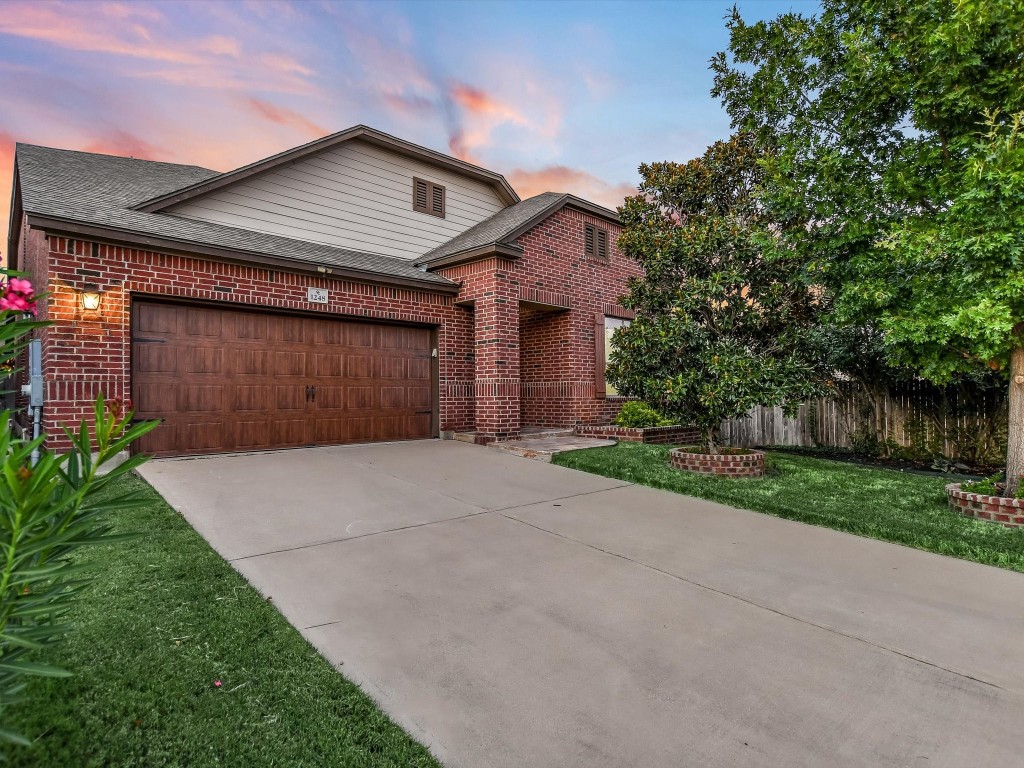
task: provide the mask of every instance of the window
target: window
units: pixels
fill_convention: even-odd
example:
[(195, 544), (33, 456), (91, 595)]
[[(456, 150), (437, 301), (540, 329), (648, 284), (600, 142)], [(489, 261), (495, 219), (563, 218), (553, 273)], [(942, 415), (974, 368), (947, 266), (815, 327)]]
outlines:
[(607, 262), (609, 257), (608, 232), (593, 225), (587, 224), (584, 231), (584, 246), (585, 256)]
[(595, 318), (595, 334), (597, 345), (596, 351), (595, 388), (597, 397), (610, 397), (617, 396), (618, 392), (606, 381), (606, 366), (614, 347), (612, 339), (615, 329), (630, 325), (629, 319), (612, 317), (599, 314)]
[(413, 210), (442, 218), (445, 218), (445, 187), (419, 178), (413, 178)]

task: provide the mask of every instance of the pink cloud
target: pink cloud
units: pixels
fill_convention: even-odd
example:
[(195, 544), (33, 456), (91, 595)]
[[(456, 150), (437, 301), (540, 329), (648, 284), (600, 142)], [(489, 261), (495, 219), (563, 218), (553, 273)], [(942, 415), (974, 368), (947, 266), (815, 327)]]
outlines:
[(260, 61), (270, 69), (286, 74), (298, 74), (306, 76), (312, 75), (313, 71), (300, 63), (291, 57), (284, 54), (267, 53), (260, 56)]
[(4, 4), (0, 19), (0, 33), (42, 41), (71, 50), (113, 54), (145, 59), (181, 63), (197, 63), (197, 57), (180, 46), (154, 44), (149, 29), (134, 19), (139, 18), (149, 21), (157, 21), (160, 16), (153, 16), (148, 8), (139, 5), (139, 12), (134, 11), (134, 6), (114, 4), (97, 8), (81, 3), (27, 3), (9, 2)]
[(287, 127), (297, 128), (300, 132), (312, 138), (319, 138), (331, 132), (313, 122), (298, 112), (273, 104), (265, 100), (253, 97), (242, 99), (246, 107), (256, 114), (273, 123)]
[(536, 170), (516, 169), (506, 175), (508, 181), (523, 199), (548, 191), (568, 192), (595, 203), (613, 209), (621, 205), (627, 196), (635, 195), (637, 191), (635, 187), (625, 182), (615, 184), (607, 182), (585, 171), (561, 165), (552, 165)]
[(221, 35), (213, 35), (200, 42), (200, 48), (212, 54), (238, 57), (241, 53), (241, 45), (239, 41), (233, 38)]

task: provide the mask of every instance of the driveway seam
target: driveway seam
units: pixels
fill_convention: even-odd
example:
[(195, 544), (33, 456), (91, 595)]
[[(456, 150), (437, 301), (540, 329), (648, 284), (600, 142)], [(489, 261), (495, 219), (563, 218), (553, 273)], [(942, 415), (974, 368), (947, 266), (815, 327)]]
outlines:
[(539, 504), (551, 503), (604, 492), (632, 485), (631, 483), (625, 483), (616, 486), (541, 500), (529, 503), (494, 509), (485, 509), (461, 500), (439, 494), (440, 495), (466, 505), (477, 507), (478, 511), (439, 520), (435, 520), (360, 534), (319, 541), (232, 558), (224, 558), (230, 563), (281, 553), (295, 551), (332, 544), (346, 542), (383, 534), (398, 532), (451, 522), (493, 513), (500, 513), (505, 510), (511, 510)]
[(845, 632), (837, 628), (793, 615), (773, 607), (761, 604), (755, 601), (685, 577), (633, 558), (540, 526), (499, 511), (498, 514), (507, 519), (570, 542), (575, 543), (669, 577), (673, 579), (777, 615), (781, 617), (865, 644), (869, 646), (948, 673), (969, 680), (1012, 694), (1020, 696), (1020, 692), (1013, 689), (1008, 689), (997, 684), (916, 656), (912, 654), (874, 642), (861, 636)]

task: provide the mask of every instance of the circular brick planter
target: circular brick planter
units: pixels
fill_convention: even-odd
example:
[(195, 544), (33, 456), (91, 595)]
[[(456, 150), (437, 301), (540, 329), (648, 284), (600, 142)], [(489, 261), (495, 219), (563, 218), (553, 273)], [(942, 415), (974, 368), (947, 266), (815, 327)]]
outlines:
[(760, 477), (764, 475), (765, 467), (764, 461), (765, 453), (756, 451), (746, 451), (734, 453), (716, 454), (693, 453), (684, 449), (672, 449), (669, 455), (670, 464), (673, 468), (702, 474), (733, 477)]
[(946, 489), (950, 507), (953, 511), (965, 516), (999, 523), (1007, 527), (1024, 527), (1024, 499), (1018, 499), (999, 496), (986, 495), (962, 491), (959, 483), (946, 485)]

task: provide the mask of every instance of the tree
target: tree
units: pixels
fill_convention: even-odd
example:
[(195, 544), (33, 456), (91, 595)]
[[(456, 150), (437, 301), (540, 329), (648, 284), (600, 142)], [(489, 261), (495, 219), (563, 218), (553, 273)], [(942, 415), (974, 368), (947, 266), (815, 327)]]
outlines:
[(720, 421), (744, 415), (755, 405), (781, 405), (791, 412), (805, 399), (824, 392), (824, 356), (816, 321), (822, 306), (799, 256), (787, 247), (778, 234), (788, 228), (806, 226), (802, 220), (775, 218), (760, 202), (757, 191), (764, 180), (761, 150), (751, 134), (740, 134), (711, 146), (704, 155), (685, 164), (665, 162), (641, 166), (640, 194), (627, 199), (621, 211), (623, 230), (618, 247), (643, 265), (645, 276), (632, 280), (623, 304), (636, 312), (634, 321), (616, 331), (608, 372), (609, 381), (623, 394), (643, 399), (677, 421), (700, 427), (706, 452), (715, 453)]
[(722, 99), (736, 127), (750, 131), (779, 150), (765, 164), (772, 207), (805, 217), (812, 225), (783, 233), (791, 248), (820, 269), (834, 298), (837, 321), (849, 324), (873, 323), (880, 331), (889, 360), (939, 384), (986, 367), (1009, 372), (1010, 421), (1006, 493), (1015, 494), (1024, 466), (1024, 141), (1020, 120), (1024, 107), (1024, 4), (1017, 0), (825, 0), (819, 16), (786, 13), (773, 20), (747, 25), (734, 8), (728, 22), (731, 46), (712, 60), (716, 95)]

